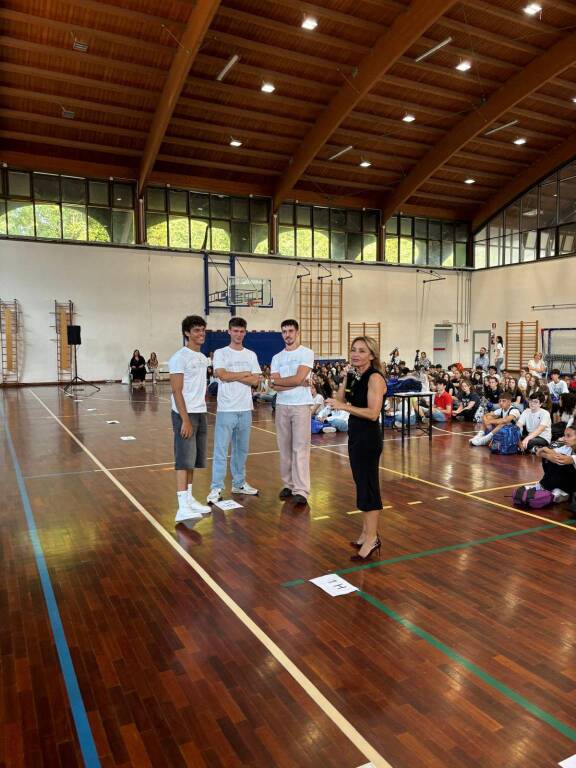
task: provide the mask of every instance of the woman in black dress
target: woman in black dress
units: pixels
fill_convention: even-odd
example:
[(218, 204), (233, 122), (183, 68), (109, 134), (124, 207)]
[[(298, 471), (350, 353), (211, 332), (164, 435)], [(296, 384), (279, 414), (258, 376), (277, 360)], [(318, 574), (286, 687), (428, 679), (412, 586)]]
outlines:
[(379, 356), (378, 345), (372, 337), (360, 336), (353, 340), (350, 354), (351, 364), (335, 398), (326, 399), (326, 403), (334, 408), (349, 411), (348, 448), (351, 469), (357, 492), (357, 508), (363, 512), (363, 530), (357, 541), (351, 543), (358, 551), (351, 560), (368, 560), (373, 552), (380, 549), (378, 530), (379, 515), (382, 508), (379, 481), (379, 461), (383, 445), (379, 419), (386, 390), (386, 385)]
[(144, 358), (140, 353), (138, 349), (135, 349), (129, 364), (132, 377), (133, 386), (144, 387), (144, 382), (146, 374), (146, 362)]

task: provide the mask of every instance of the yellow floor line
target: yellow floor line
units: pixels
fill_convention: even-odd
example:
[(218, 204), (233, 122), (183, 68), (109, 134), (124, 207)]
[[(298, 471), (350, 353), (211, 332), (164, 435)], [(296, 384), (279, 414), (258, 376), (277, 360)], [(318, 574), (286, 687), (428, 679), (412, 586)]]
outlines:
[[(452, 488), (412, 475), (379, 465), (380, 469), (394, 474), (404, 478), (410, 479), (468, 498), (473, 498), (478, 501), (525, 516), (564, 528), (571, 531), (573, 535), (576, 532), (576, 527), (531, 512), (497, 502), (484, 498), (475, 496), (473, 492), (467, 492)], [(348, 458), (328, 448), (320, 449), (326, 451), (343, 458)]]
[(409, 504), (407, 505), (418, 505), (424, 503), (421, 501), (412, 501), (407, 503)]
[(359, 510), (352, 510), (345, 513), (348, 515), (362, 514), (363, 513)]
[(436, 497), (436, 500), (444, 500), (449, 498), (449, 496), (440, 496)]
[(390, 764), (340, 712), (285, 653), (250, 617), (210, 575), (177, 541), (156, 519), (100, 461), (50, 409), (31, 389), (30, 392), (70, 437), (92, 460), (118, 489), (187, 563), (226, 606), (261, 643), (283, 668), (287, 671), (319, 708), (334, 724), (376, 768), (393, 768)]
[(316, 516), (311, 519), (315, 520), (321, 520), (328, 519), (331, 517), (328, 515), (319, 515), (321, 516)]

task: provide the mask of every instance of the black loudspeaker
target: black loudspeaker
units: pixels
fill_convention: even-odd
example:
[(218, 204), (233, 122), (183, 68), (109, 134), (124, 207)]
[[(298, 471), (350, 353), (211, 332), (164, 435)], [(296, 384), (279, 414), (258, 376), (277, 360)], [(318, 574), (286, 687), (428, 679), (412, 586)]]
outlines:
[(68, 345), (76, 346), (81, 345), (81, 327), (78, 325), (67, 325), (67, 341)]

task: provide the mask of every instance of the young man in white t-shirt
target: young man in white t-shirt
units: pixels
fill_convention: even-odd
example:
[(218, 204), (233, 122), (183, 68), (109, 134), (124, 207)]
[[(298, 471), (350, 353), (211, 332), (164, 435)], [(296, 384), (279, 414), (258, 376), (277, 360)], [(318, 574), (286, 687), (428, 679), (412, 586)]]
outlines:
[(207, 371), (210, 361), (200, 350), (205, 339), (206, 329), (206, 321), (201, 317), (192, 314), (182, 320), (182, 333), (185, 339), (185, 345), (170, 358), (169, 367), (172, 395), (171, 400), (178, 507), (176, 522), (194, 518), (198, 519), (210, 512), (210, 507), (200, 504), (192, 495), (192, 488), (194, 469), (206, 467), (207, 408), (205, 399), (207, 382)]
[(529, 408), (523, 411), (517, 424), (526, 434), (521, 441), (520, 445), (521, 451), (535, 451), (537, 448), (549, 446), (552, 438), (551, 423), (551, 417), (549, 412), (541, 407), (544, 400), (544, 395), (539, 392), (535, 392), (529, 399)]
[(566, 382), (560, 378), (561, 374), (560, 370), (556, 368), (551, 371), (550, 376), (550, 380), (548, 383), (548, 388), (552, 402), (552, 410), (551, 412), (553, 417), (559, 411), (560, 405), (560, 395), (569, 393), (568, 386)]
[(299, 324), (294, 318), (282, 321), (281, 328), (285, 349), (272, 357), (270, 385), (278, 394), (276, 404), (276, 427), (277, 441), (280, 454), (280, 467), (283, 487), (279, 495), (282, 500), (291, 497), (298, 504), (306, 504), (310, 491), (310, 470), (309, 466), (311, 437), (310, 420), (310, 407), (313, 403), (310, 385), (311, 374), (314, 363), (314, 354), (312, 350), (300, 344)]
[(214, 456), (213, 460), (211, 490), (207, 498), (209, 505), (221, 500), (226, 478), (228, 448), (232, 443), (230, 463), (232, 478), (232, 493), (250, 495), (256, 495), (259, 491), (246, 482), (245, 468), (249, 447), (253, 404), (251, 387), (259, 385), (261, 371), (256, 355), (253, 351), (244, 348), (243, 343), (247, 330), (246, 320), (240, 317), (234, 317), (229, 321), (228, 330), (230, 337), (230, 345), (214, 351), (213, 362), (214, 374), (219, 381), (217, 397), (217, 408), (214, 438)]

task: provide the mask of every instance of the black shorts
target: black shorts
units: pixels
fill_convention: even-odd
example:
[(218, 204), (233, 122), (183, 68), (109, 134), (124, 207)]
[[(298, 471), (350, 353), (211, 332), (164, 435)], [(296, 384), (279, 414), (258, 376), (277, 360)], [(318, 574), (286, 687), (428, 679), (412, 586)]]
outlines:
[(174, 435), (174, 457), (176, 470), (190, 470), (206, 467), (207, 420), (207, 413), (196, 413), (188, 414), (193, 430), (192, 436), (186, 439), (181, 436), (180, 432), (182, 424), (182, 417), (172, 409), (171, 413)]

